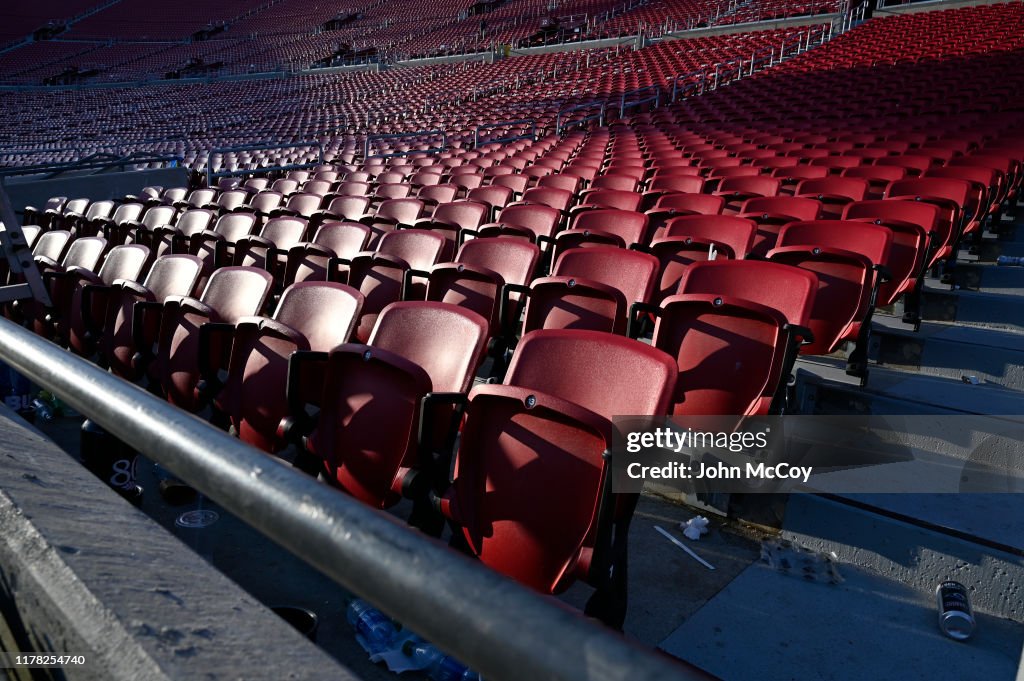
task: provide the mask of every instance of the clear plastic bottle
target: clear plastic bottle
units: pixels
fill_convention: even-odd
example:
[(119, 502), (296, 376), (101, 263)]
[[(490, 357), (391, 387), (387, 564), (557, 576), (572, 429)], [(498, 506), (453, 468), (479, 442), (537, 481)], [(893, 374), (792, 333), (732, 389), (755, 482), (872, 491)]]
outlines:
[(53, 412), (48, 404), (39, 398), (35, 398), (30, 405), (35, 408), (37, 417), (46, 422), (52, 421), (54, 418)]
[(383, 651), (388, 648), (395, 636), (397, 629), (394, 623), (388, 617), (365, 601), (357, 599), (352, 601), (347, 610), (347, 620), (361, 639), (360, 643), (371, 653)]
[(403, 646), (403, 653), (411, 658), (411, 663), (414, 668), (424, 670), (431, 681), (462, 681), (467, 671), (466, 666), (459, 662), (454, 657), (448, 656), (427, 641), (416, 642), (410, 641)]
[(1024, 265), (1024, 258), (1020, 257), (1008, 256), (1002, 255), (997, 258), (997, 264), (1000, 266), (1015, 266)]

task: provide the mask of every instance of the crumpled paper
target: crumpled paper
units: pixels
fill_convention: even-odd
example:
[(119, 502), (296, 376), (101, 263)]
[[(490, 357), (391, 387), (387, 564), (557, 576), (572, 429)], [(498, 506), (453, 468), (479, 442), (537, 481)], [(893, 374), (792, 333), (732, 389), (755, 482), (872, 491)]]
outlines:
[(697, 516), (685, 522), (680, 523), (679, 527), (683, 530), (683, 535), (692, 540), (697, 540), (703, 535), (708, 533), (709, 520), (703, 516)]

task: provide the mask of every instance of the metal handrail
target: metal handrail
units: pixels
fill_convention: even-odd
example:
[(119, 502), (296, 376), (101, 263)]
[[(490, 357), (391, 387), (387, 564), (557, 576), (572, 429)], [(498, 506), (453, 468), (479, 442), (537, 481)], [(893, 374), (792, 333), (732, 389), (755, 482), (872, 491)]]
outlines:
[(528, 134), (523, 134), (489, 140), (487, 143), (504, 142), (515, 141), (521, 139), (531, 139), (536, 141), (537, 137), (537, 133), (536, 120), (532, 118), (497, 122), (489, 124), (484, 124), (476, 126), (473, 137), (474, 149), (480, 147), (480, 132), (483, 130), (505, 127), (531, 125), (531, 132)]
[[(207, 160), (207, 186), (213, 186), (212, 178), (227, 177), (244, 174), (257, 174), (300, 169), (309, 169), (323, 164), (324, 154), (324, 148), (322, 143), (318, 141), (298, 141), (289, 143), (274, 143), (245, 145), (215, 148), (210, 150)], [(299, 147), (315, 147), (318, 151), (318, 163), (276, 165), (249, 169), (232, 169), (213, 172), (213, 159), (216, 154), (230, 153), (244, 151), (254, 151), (278, 149), (293, 149)]]
[[(661, 87), (657, 84), (639, 88), (625, 92), (621, 95), (619, 111), (619, 119), (624, 118), (626, 109), (653, 102), (656, 108), (660, 103), (661, 93)], [(640, 95), (653, 92), (653, 95), (644, 97), (631, 101), (627, 105), (627, 99), (633, 95)]]
[(513, 681), (526, 678), (580, 681), (667, 681), (675, 679), (711, 679), (706, 673), (645, 648), (555, 603), (418, 533), (394, 519), (320, 483), (135, 386), (104, 371), (6, 319), (0, 318), (0, 359), (95, 422), (344, 587), (356, 593), (490, 679)]
[(604, 125), (608, 102), (604, 101), (593, 101), (579, 104), (557, 111), (555, 132), (561, 135), (564, 129), (563, 122), (566, 114), (572, 113), (576, 111), (598, 108), (598, 113), (585, 116), (577, 121), (577, 124), (586, 122), (592, 120), (598, 120), (598, 125)]
[[(438, 153), (448, 148), (448, 140), (446, 131), (439, 129), (435, 130), (427, 130), (408, 133), (390, 134), (382, 134), (368, 135), (364, 141), (364, 159), (375, 158), (388, 158), (406, 156), (415, 153)], [(433, 147), (426, 149), (413, 149), (405, 151), (382, 154), (370, 154), (371, 145), (371, 141), (387, 139), (408, 138), (435, 136), (440, 135), (442, 140), (440, 147)]]
[(145, 163), (173, 162), (180, 165), (184, 163), (183, 157), (171, 154), (157, 154), (146, 152), (134, 152), (130, 154), (112, 154), (104, 152), (98, 152), (75, 161), (19, 166), (0, 168), (0, 177), (7, 177), (25, 175), (46, 174), (48, 179), (68, 172), (84, 170), (102, 170), (129, 165)]

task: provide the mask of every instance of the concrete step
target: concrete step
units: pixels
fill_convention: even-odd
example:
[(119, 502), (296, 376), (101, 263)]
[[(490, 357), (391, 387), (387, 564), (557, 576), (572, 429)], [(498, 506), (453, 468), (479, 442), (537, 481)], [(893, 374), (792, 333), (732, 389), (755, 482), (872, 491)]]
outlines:
[(955, 269), (954, 276), (956, 284), (961, 290), (980, 291), (1011, 296), (1024, 296), (1024, 267), (1018, 266), (1001, 266), (989, 263), (980, 263), (959, 263)]
[[(1004, 287), (999, 292), (952, 290), (933, 279), (927, 279), (923, 292), (921, 306), (921, 318), (926, 320), (1001, 329), (1017, 333), (1024, 333), (1024, 291)], [(903, 301), (898, 301), (893, 307), (878, 309), (876, 316), (894, 316), (901, 319), (903, 313)]]
[[(989, 328), (930, 322), (924, 322), (918, 332), (894, 317), (880, 315), (875, 317), (868, 352), (870, 361), (893, 369), (961, 380), (976, 380), (1016, 390), (1024, 390), (1024, 335)], [(835, 357), (845, 358), (852, 346), (835, 353)]]
[(976, 637), (962, 644), (940, 634), (934, 597), (890, 579), (850, 565), (839, 565), (845, 582), (835, 585), (804, 581), (761, 565), (752, 565), (662, 643), (662, 650), (691, 662), (724, 680), (759, 679), (765, 681), (791, 681), (795, 679), (826, 679), (832, 681), (861, 681), (865, 679), (891, 679), (931, 681), (938, 679), (985, 679), (989, 681), (1012, 681), (1016, 675), (1024, 631), (1021, 624), (982, 613), (977, 616)]
[(845, 374), (845, 360), (831, 357), (800, 358), (796, 364), (797, 372), (796, 403), (798, 414), (887, 414), (926, 415), (931, 414), (1024, 415), (1024, 392), (1003, 387), (995, 383), (970, 384), (958, 379), (897, 370), (884, 366), (871, 366), (868, 386), (860, 387), (858, 380)]
[[(953, 495), (949, 494), (871, 494), (828, 497), (808, 494), (797, 494), (790, 497), (783, 527), (783, 536), (816, 551), (835, 554), (841, 563), (849, 564), (909, 587), (923, 598), (932, 598), (937, 584), (946, 579), (953, 579), (966, 585), (971, 591), (972, 604), (976, 611), (1024, 623), (1024, 496), (1008, 494)], [(985, 678), (968, 674), (968, 678)]]

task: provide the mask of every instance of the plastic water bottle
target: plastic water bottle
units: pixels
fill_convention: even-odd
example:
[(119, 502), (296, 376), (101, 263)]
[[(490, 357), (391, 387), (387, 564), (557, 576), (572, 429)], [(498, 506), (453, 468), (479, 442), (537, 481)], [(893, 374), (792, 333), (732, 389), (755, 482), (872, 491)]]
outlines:
[(1024, 257), (1019, 257), (1000, 255), (997, 260), (997, 264), (1000, 266), (1019, 266), (1024, 265)]
[(352, 601), (347, 610), (347, 621), (355, 630), (358, 638), (362, 638), (360, 642), (371, 654), (385, 650), (394, 639), (397, 629), (395, 625), (388, 617), (365, 601), (357, 599)]
[(454, 658), (446, 655), (427, 641), (414, 642), (410, 641), (403, 646), (403, 653), (411, 659), (411, 663), (414, 668), (425, 670), (430, 681), (462, 681), (468, 670), (465, 666)]
[(51, 422), (54, 418), (53, 412), (48, 404), (39, 398), (34, 398), (31, 404), (35, 409), (37, 417), (46, 422)]

